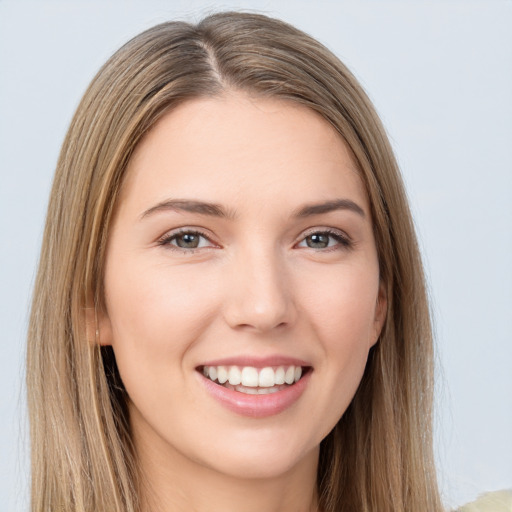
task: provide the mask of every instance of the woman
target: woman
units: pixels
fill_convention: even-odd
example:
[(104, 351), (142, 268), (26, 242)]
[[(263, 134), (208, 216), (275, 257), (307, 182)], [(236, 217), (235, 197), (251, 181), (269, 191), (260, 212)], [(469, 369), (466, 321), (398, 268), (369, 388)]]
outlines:
[(210, 16), (196, 26), (171, 22), (148, 30), (125, 45), (101, 69), (84, 96), (65, 139), (52, 191), (29, 329), (28, 380), (32, 443), (32, 506), (34, 511), (232, 510), (379, 511), (442, 510), (436, 484), (431, 442), (432, 344), (428, 307), (420, 258), (402, 182), (386, 135), (367, 96), (342, 63), (313, 39), (286, 24), (260, 15), (227, 13)]

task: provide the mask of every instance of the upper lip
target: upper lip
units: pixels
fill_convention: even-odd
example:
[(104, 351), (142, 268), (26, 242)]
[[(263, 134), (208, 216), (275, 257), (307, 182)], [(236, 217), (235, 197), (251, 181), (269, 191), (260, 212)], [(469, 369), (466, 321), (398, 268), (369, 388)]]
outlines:
[(206, 361), (197, 367), (200, 368), (204, 366), (228, 366), (251, 367), (259, 368), (285, 366), (291, 366), (312, 367), (311, 363), (304, 360), (283, 355), (275, 355), (271, 356), (262, 357), (246, 356), (239, 356), (229, 357)]

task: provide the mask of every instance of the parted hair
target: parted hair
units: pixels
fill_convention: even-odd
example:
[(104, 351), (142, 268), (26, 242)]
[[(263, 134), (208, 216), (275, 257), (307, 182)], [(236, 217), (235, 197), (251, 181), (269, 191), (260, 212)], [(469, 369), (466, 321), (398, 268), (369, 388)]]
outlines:
[(320, 114), (350, 147), (369, 199), (382, 281), (387, 293), (387, 318), (378, 342), (371, 350), (362, 381), (348, 409), (321, 444), (317, 481), (321, 512), (382, 512), (441, 511), (432, 451), (433, 352), (430, 317), (421, 260), (403, 183), (387, 135), (368, 97), (344, 64), (316, 40), (286, 23), (262, 15), (230, 12), (211, 15), (197, 24), (174, 22), (163, 23), (138, 35), (116, 52), (98, 72), (77, 108), (61, 150), (50, 199), (39, 266), (33, 297), (28, 338), (27, 379), (32, 455), (31, 512), (135, 512), (140, 510), (140, 481), (131, 438), (126, 396), (111, 347), (100, 347), (92, 317), (104, 307), (103, 280), (106, 247), (116, 202), (133, 149), (161, 117), (183, 102), (200, 97), (214, 97), (231, 90), (298, 103)]

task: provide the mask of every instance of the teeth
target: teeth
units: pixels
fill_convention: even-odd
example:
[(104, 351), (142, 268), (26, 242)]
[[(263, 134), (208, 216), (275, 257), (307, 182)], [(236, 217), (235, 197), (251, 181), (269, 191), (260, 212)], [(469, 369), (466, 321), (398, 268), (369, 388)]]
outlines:
[[(234, 386), (239, 385), (241, 382), (241, 371), (236, 366), (232, 366), (229, 370), (228, 375), (228, 379), (230, 384)], [(209, 376), (211, 380), (216, 380), (212, 378), (212, 368), (216, 368), (214, 367), (209, 367)]]
[(236, 386), (235, 389), (237, 391), (242, 392), (246, 394), (258, 394), (258, 390), (256, 388), (250, 387), (240, 386)]
[(235, 386), (233, 389), (237, 391), (242, 393), (254, 395), (259, 394), (271, 394), (280, 391), (284, 386), (278, 386), (280, 387), (275, 386), (270, 388), (260, 388), (248, 387), (240, 385), (239, 386)]
[(261, 388), (258, 389), (258, 394), (271, 394), (279, 391), (280, 389), (281, 388), (277, 387), (273, 386), (275, 387)]
[(285, 371), (283, 367), (278, 367), (275, 373), (275, 384), (277, 385), (281, 385), (285, 383)]
[(228, 381), (229, 377), (227, 369), (223, 366), (219, 366), (217, 369), (217, 379), (220, 384), (223, 384)]
[(286, 370), (285, 375), (285, 383), (287, 384), (291, 384), (294, 382), (295, 376), (295, 367), (293, 366), (291, 366)]
[(232, 389), (250, 394), (264, 394), (271, 393), (281, 390), (284, 384), (290, 385), (298, 381), (302, 375), (302, 366), (290, 366), (286, 367), (280, 366), (275, 368), (271, 367), (258, 368), (246, 366), (241, 368), (236, 366), (227, 367), (223, 366), (203, 366), (203, 374), (211, 380), (223, 384)]
[(241, 374), (241, 383), (243, 386), (254, 387), (258, 386), (258, 372), (256, 368), (250, 367), (243, 367)]
[(265, 367), (261, 371), (260, 370), (258, 383), (259, 387), (263, 387), (265, 388), (269, 387), (273, 387), (275, 383), (275, 374), (274, 370), (270, 367)]

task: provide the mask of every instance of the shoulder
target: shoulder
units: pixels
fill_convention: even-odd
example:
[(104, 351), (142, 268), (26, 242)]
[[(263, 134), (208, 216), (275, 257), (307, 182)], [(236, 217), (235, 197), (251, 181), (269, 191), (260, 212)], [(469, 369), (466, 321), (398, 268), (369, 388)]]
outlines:
[(456, 510), (456, 512), (512, 512), (512, 489), (506, 490), (492, 492), (481, 495), (477, 500), (466, 505)]

